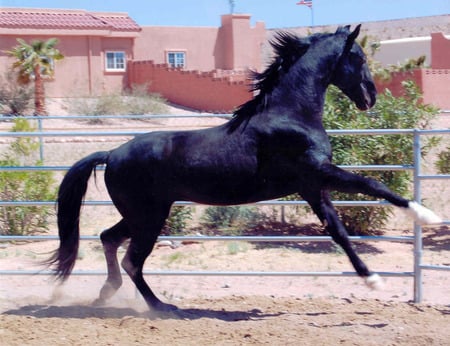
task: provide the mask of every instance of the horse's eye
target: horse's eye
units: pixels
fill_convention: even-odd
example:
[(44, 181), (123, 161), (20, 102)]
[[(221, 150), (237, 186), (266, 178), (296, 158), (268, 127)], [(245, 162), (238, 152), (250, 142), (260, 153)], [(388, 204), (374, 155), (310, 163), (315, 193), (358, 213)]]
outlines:
[(362, 65), (365, 63), (366, 63), (366, 58), (365, 56), (354, 53), (350, 53), (350, 54), (349, 58), (351, 62), (355, 64)]

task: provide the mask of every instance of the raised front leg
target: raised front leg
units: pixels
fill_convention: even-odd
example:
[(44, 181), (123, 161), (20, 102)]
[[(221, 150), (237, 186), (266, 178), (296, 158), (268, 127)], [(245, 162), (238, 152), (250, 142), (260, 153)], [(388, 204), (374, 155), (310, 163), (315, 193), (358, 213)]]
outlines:
[(323, 189), (351, 193), (360, 193), (372, 196), (377, 198), (381, 198), (385, 199), (394, 205), (402, 208), (420, 224), (438, 224), (442, 223), (442, 219), (432, 211), (424, 207), (413, 201), (410, 201), (396, 194), (383, 184), (373, 179), (365, 177), (349, 172), (343, 170), (332, 164), (326, 164), (321, 166), (317, 176), (321, 176)]

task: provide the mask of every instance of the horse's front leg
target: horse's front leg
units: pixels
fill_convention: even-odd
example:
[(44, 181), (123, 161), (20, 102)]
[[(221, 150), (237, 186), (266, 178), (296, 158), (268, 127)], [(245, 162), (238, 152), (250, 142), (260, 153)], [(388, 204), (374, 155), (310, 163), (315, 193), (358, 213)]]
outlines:
[(382, 287), (382, 281), (378, 274), (370, 272), (367, 266), (359, 257), (356, 253), (349, 239), (348, 234), (344, 226), (340, 220), (331, 202), (328, 191), (323, 190), (317, 193), (302, 193), (302, 197), (309, 203), (315, 213), (319, 218), (327, 231), (335, 242), (342, 247), (359, 276), (363, 278), (368, 286), (373, 289), (378, 289)]
[(321, 166), (318, 176), (321, 176), (323, 187), (328, 190), (333, 190), (350, 193), (360, 193), (372, 196), (377, 198), (381, 198), (385, 199), (394, 205), (402, 208), (420, 224), (438, 224), (442, 223), (442, 219), (432, 211), (424, 207), (413, 201), (410, 201), (396, 194), (383, 184), (373, 179), (365, 177), (349, 172), (343, 170), (332, 164), (326, 164)]

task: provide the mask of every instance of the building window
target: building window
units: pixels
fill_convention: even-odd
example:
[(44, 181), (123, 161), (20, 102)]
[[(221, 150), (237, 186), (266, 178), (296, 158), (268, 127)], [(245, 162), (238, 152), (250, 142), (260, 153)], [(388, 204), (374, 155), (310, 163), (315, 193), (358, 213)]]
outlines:
[(182, 68), (186, 67), (186, 54), (185, 52), (175, 51), (169, 51), (171, 52), (167, 52), (167, 62), (170, 67), (177, 68)]
[(106, 52), (106, 62), (105, 60), (106, 71), (125, 71), (125, 52), (121, 51), (110, 51)]

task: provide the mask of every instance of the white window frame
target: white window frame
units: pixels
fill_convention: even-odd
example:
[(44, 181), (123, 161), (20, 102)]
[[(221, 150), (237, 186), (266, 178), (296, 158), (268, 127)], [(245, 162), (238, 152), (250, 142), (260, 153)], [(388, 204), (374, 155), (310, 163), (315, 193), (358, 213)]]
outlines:
[[(110, 72), (124, 72), (126, 69), (126, 55), (125, 51), (118, 51), (120, 50), (115, 51), (109, 50), (111, 51), (105, 51), (105, 71)], [(109, 66), (108, 61), (109, 63), (109, 57), (110, 57), (112, 53), (112, 66)]]
[[(186, 55), (187, 55), (185, 50), (167, 50), (166, 53), (166, 62), (170, 67), (175, 68), (186, 68), (187, 64), (186, 63)], [(173, 59), (171, 59), (170, 55), (173, 55)], [(170, 61), (172, 60), (173, 62)]]

